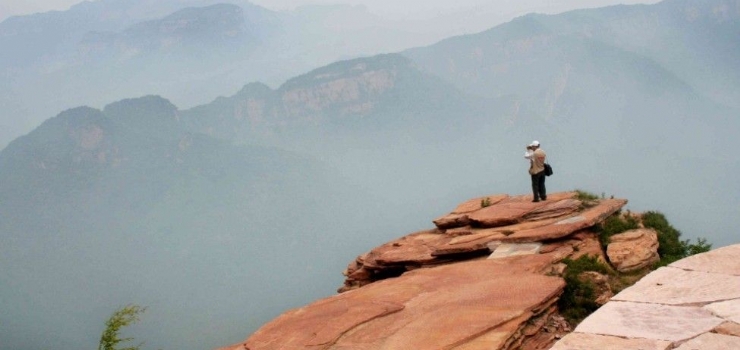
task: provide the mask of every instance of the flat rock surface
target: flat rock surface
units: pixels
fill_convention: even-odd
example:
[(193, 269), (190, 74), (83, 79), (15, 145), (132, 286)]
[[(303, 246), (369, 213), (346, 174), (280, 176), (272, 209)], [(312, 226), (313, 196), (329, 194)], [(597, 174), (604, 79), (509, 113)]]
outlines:
[[(732, 322), (740, 324), (740, 299), (731, 300), (710, 304), (705, 306), (706, 309), (710, 311), (716, 315), (721, 317)], [(738, 285), (737, 288), (740, 288)]]
[(575, 330), (575, 332), (608, 335), (627, 338), (639, 338), (670, 341), (675, 342), (689, 339), (710, 331), (715, 327), (721, 324), (723, 320), (713, 315), (708, 311), (700, 307), (686, 307), (655, 304), (628, 302), (611, 301), (581, 322)]
[(548, 202), (503, 201), (504, 202), (489, 206), (474, 212), (467, 214), (470, 220), (471, 226), (484, 227), (498, 227), (517, 223), (522, 221), (525, 215), (535, 210), (546, 206)]
[(438, 349), (464, 345), (482, 335), (501, 332), (500, 336), (485, 338), (494, 347), (501, 346), (522, 324), (510, 321), (526, 322), (531, 314), (553, 303), (564, 287), (563, 279), (530, 272), (546, 262), (541, 259), (516, 259), (506, 262), (483, 259), (408, 272), (401, 277), (380, 281), (355, 290), (330, 297), (301, 308), (287, 312), (264, 326), (243, 343), (235, 345), (231, 349), (247, 348), (251, 350), (272, 349)]
[(730, 276), (721, 274), (692, 271), (688, 271), (671, 267), (663, 267), (650, 273), (635, 284), (616, 295), (612, 300), (621, 301), (630, 301), (648, 303), (657, 303), (671, 305), (685, 305), (701, 303), (703, 304), (732, 299), (740, 298), (740, 276)]
[(607, 217), (615, 213), (623, 207), (628, 201), (620, 199), (607, 199), (599, 202), (596, 206), (591, 208), (576, 215), (563, 218), (553, 224), (525, 230), (517, 231), (505, 238), (504, 241), (511, 242), (531, 242), (556, 239), (565, 237), (577, 231), (593, 226), (602, 221)]
[(651, 350), (666, 350), (671, 349), (671, 342), (662, 340), (646, 339), (631, 339), (612, 336), (573, 332), (567, 335), (561, 340), (556, 343), (550, 350), (626, 350), (630, 349)]
[(676, 348), (676, 350), (695, 350), (699, 349), (703, 350), (708, 349), (726, 350), (735, 349), (740, 349), (740, 337), (731, 336), (711, 333), (706, 333), (690, 340)]
[(688, 270), (716, 273), (740, 276), (740, 245), (733, 245), (716, 249), (709, 252), (688, 257), (673, 263), (669, 266)]

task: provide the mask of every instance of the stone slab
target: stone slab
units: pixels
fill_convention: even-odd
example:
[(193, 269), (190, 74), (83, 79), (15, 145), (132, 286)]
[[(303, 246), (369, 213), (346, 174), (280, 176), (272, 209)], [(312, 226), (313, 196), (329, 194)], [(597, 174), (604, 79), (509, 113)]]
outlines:
[(584, 333), (579, 333), (575, 332), (567, 335), (555, 344), (550, 350), (624, 350), (630, 349), (649, 350), (666, 350), (671, 348), (672, 343), (668, 341), (649, 339), (632, 339), (601, 335)]
[(508, 257), (512, 256), (523, 255), (529, 255), (538, 254), (542, 246), (542, 243), (531, 243), (517, 244), (505, 243), (498, 246), (494, 252), (487, 259), (495, 259)]
[(733, 245), (715, 249), (711, 251), (691, 256), (670, 264), (669, 266), (682, 269), (706, 272), (717, 273), (740, 276), (740, 245)]
[(674, 350), (695, 350), (699, 349), (704, 350), (708, 350), (715, 349), (720, 350), (740, 349), (740, 337), (710, 333), (706, 333), (684, 343)]
[[(740, 323), (740, 299), (735, 299), (721, 302), (713, 303), (705, 306), (706, 309), (710, 311), (716, 315), (725, 319), (736, 323)], [(737, 288), (740, 288), (738, 285)]]
[(469, 218), (467, 214), (448, 214), (432, 221), (439, 229), (449, 229), (459, 227), (467, 226), (470, 222)]
[(708, 311), (700, 307), (678, 306), (614, 301), (610, 301), (588, 317), (577, 326), (575, 332), (608, 335), (627, 338), (640, 338), (670, 341), (674, 342), (687, 340), (709, 331), (721, 324), (723, 320), (713, 315)]
[(543, 226), (527, 230), (518, 231), (511, 235), (506, 237), (503, 241), (508, 242), (516, 242), (520, 243), (527, 242), (533, 242), (563, 238), (576, 232), (593, 226), (602, 221), (622, 208), (628, 201), (621, 199), (609, 199), (602, 200), (595, 206), (583, 212), (576, 216), (562, 219), (552, 225)]
[(524, 219), (531, 221), (541, 220), (546, 219), (565, 216), (576, 212), (580, 209), (582, 202), (576, 199), (565, 199), (549, 203), (543, 207), (535, 210), (526, 215)]
[(506, 201), (487, 207), (471, 213), (467, 214), (470, 221), (470, 226), (485, 227), (497, 227), (515, 224), (522, 221), (525, 215), (535, 210), (545, 206), (546, 202)]
[[(458, 346), (506, 325), (501, 331), (509, 334), (524, 325), (531, 314), (554, 302), (565, 286), (560, 278), (525, 272), (542, 264), (536, 259), (505, 263), (491, 260), (479, 260), (410, 271), (397, 278), (382, 280), (354, 290), (318, 301), (302, 308), (284, 314), (261, 328), (242, 344), (251, 349), (432, 349)], [(496, 348), (500, 348), (508, 337), (502, 336), (497, 344), (494, 338), (486, 339)], [(508, 322), (519, 319), (518, 326)]]
[(688, 271), (671, 267), (662, 267), (646, 276), (632, 286), (615, 295), (613, 300), (664, 304), (671, 305), (688, 305), (703, 304), (740, 298), (740, 276), (730, 276), (719, 274), (694, 271)]

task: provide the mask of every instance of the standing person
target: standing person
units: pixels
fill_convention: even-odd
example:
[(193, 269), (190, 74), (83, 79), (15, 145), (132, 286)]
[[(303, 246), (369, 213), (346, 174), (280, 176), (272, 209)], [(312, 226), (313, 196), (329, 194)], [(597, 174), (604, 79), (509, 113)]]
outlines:
[(526, 147), (527, 151), (524, 157), (530, 161), (529, 173), (531, 176), (533, 195), (533, 202), (537, 202), (547, 199), (545, 184), (545, 166), (546, 154), (540, 147), (540, 143), (536, 140)]

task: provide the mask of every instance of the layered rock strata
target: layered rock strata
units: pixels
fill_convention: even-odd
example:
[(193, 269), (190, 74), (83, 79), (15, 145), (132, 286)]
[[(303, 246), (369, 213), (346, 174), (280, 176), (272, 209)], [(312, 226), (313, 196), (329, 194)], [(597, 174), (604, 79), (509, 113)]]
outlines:
[[(569, 325), (558, 313), (557, 302), (566, 285), (561, 276), (565, 269), (562, 259), (591, 255), (604, 262), (608, 261), (599, 242), (596, 225), (622, 208), (628, 201), (620, 199), (608, 199), (586, 202), (577, 199), (574, 192), (552, 193), (546, 201), (533, 203), (530, 196), (497, 195), (472, 199), (460, 205), (451, 212), (434, 221), (436, 228), (413, 233), (382, 245), (358, 257), (345, 271), (346, 281), (339, 294), (287, 312), (265, 325), (243, 342), (224, 349), (525, 349), (545, 349), (570, 331)], [(597, 282), (601, 277), (587, 274), (582, 277)], [(605, 290), (604, 303), (612, 293)]]
[[(349, 265), (344, 273), (347, 278), (340, 292), (352, 290), (385, 278), (422, 267), (434, 266), (487, 255), (494, 251), (497, 245), (504, 244), (543, 242), (547, 244), (544, 249), (557, 249), (553, 246), (563, 245), (560, 249), (565, 256), (573, 252), (563, 253), (572, 245), (591, 245), (593, 254), (603, 257), (599, 244), (589, 243), (589, 229), (621, 209), (628, 201), (621, 199), (608, 199), (587, 203), (577, 200), (575, 192), (549, 194), (547, 201), (531, 202), (531, 196), (519, 196), (497, 195), (472, 199), (460, 205), (449, 214), (434, 220), (436, 228), (414, 233), (384, 244), (359, 257)], [(485, 208), (482, 203), (490, 203)]]

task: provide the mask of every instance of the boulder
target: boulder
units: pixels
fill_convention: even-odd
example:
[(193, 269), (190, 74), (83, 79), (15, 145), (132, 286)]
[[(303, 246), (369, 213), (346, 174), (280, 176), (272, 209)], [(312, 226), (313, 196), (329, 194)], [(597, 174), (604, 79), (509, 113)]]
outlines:
[(656, 231), (649, 229), (636, 229), (612, 236), (606, 252), (612, 266), (620, 272), (628, 272), (642, 269), (650, 266), (659, 261), (660, 257), (658, 253), (659, 244)]

